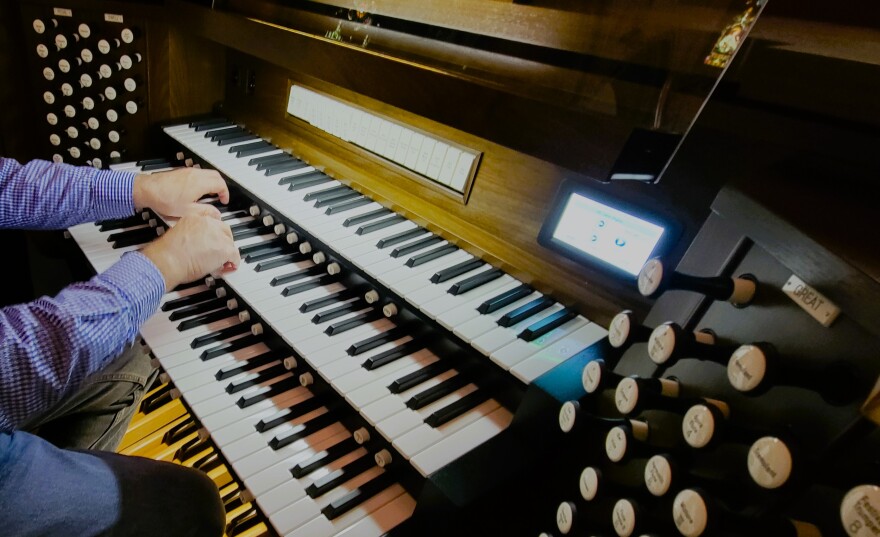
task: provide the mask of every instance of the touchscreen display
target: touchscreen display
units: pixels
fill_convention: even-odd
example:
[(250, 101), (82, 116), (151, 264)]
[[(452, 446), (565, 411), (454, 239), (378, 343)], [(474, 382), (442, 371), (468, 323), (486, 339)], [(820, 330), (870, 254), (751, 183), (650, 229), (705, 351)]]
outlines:
[(596, 201), (577, 193), (572, 193), (565, 205), (558, 223), (552, 234), (553, 239), (614, 266), (636, 276), (657, 245), (665, 231), (663, 227)]

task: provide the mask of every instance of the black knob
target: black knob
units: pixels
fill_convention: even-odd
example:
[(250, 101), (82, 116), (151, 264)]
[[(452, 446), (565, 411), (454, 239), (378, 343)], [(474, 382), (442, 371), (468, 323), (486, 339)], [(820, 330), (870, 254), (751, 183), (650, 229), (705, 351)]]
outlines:
[(641, 270), (638, 277), (638, 287), (642, 295), (651, 298), (656, 298), (668, 290), (684, 290), (698, 292), (716, 300), (728, 301), (738, 306), (744, 306), (750, 303), (754, 297), (756, 289), (756, 279), (748, 274), (733, 278), (721, 276), (703, 277), (684, 274), (666, 269), (660, 259), (655, 258), (648, 261)]
[(712, 361), (726, 366), (731, 355), (736, 349), (737, 345), (716, 345), (714, 333), (710, 331), (690, 332), (673, 322), (668, 322), (658, 326), (652, 331), (648, 341), (648, 351), (650, 359), (658, 365), (671, 366), (679, 360), (687, 358)]

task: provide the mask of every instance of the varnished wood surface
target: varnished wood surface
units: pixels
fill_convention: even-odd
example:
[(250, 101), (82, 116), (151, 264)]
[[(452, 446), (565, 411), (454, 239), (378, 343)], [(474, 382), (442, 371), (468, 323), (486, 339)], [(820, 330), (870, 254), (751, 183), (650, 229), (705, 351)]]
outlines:
[[(633, 287), (601, 274), (591, 274), (578, 265), (539, 246), (536, 237), (559, 185), (566, 176), (565, 170), (487, 141), (316, 79), (287, 71), (260, 60), (231, 51), (227, 63), (230, 70), (253, 70), (257, 80), (256, 93), (250, 97), (240, 88), (230, 87), (227, 92), (227, 114), (247, 127), (365, 193), (530, 284), (579, 310), (592, 320), (604, 325), (624, 305), (638, 308), (641, 301)], [(304, 84), (370, 110), (395, 117), (400, 121), (485, 152), (467, 205), (434, 190), (420, 186), (405, 174), (384, 163), (383, 159), (299, 121), (289, 121), (285, 114), (289, 81)]]

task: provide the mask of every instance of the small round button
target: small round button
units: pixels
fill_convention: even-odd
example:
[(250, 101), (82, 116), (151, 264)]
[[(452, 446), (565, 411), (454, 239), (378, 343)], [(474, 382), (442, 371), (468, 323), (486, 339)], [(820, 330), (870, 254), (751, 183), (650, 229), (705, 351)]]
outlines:
[(55, 97), (53, 93), (48, 91), (47, 91), (43, 93), (43, 98), (46, 103), (52, 105), (55, 101)]
[(89, 142), (89, 146), (93, 149), (98, 151), (101, 147), (101, 141), (97, 138), (92, 138)]
[(117, 131), (113, 130), (108, 133), (108, 140), (112, 143), (118, 143), (120, 139), (120, 135)]
[(102, 169), (103, 167), (103, 163), (101, 159), (99, 158), (94, 158), (92, 161), (92, 166), (97, 169)]
[(54, 146), (59, 146), (61, 143), (61, 139), (59, 135), (55, 134), (51, 134), (49, 138), (50, 143)]
[(66, 117), (71, 118), (75, 117), (76, 113), (76, 109), (71, 105), (66, 105), (63, 110), (64, 113)]
[(101, 54), (107, 54), (110, 52), (111, 48), (110, 43), (105, 39), (101, 39), (98, 43), (98, 49)]
[(52, 161), (55, 163), (64, 163), (63, 156), (57, 153), (54, 153), (52, 157)]
[(32, 25), (32, 26), (34, 30), (37, 34), (42, 34), (45, 32), (46, 28), (45, 23), (40, 19), (34, 19)]
[(125, 105), (126, 111), (130, 114), (136, 114), (138, 110), (138, 106), (136, 102), (132, 101), (128, 101)]
[(83, 38), (89, 38), (91, 34), (91, 30), (89, 26), (87, 24), (83, 23), (78, 26), (78, 31), (79, 35)]
[(117, 93), (115, 89), (111, 86), (109, 86), (105, 89), (104, 94), (108, 100), (113, 100), (117, 97)]
[(95, 104), (94, 100), (90, 97), (86, 97), (82, 102), (83, 106), (83, 108), (87, 110), (91, 110), (94, 109)]
[(113, 72), (112, 68), (108, 65), (106, 64), (102, 64), (99, 68), (99, 73), (102, 78), (109, 78), (112, 76)]
[(80, 82), (81, 86), (87, 88), (92, 86), (93, 80), (91, 76), (85, 73), (80, 76)]
[(755, 483), (766, 489), (775, 489), (785, 484), (791, 475), (793, 467), (793, 459), (790, 451), (783, 441), (775, 437), (767, 436), (756, 441), (749, 450), (747, 460), (748, 471)]
[(75, 146), (70, 148), (69, 147), (68, 151), (73, 158), (80, 158), (81, 154), (81, 152), (79, 148)]
[(61, 72), (66, 73), (70, 72), (71, 66), (68, 60), (64, 59), (60, 59), (58, 63), (59, 69)]
[(128, 55), (124, 55), (120, 57), (119, 64), (122, 68), (127, 70), (131, 68), (133, 64), (132, 58)]
[(134, 32), (128, 28), (126, 28), (121, 31), (121, 38), (124, 43), (129, 44), (134, 41)]
[(48, 57), (49, 51), (48, 47), (45, 46), (47, 45), (42, 44), (38, 44), (36, 48), (37, 53), (40, 58), (44, 58)]
[(97, 130), (99, 128), (100, 124), (97, 118), (93, 117), (91, 117), (87, 120), (87, 124), (89, 128), (93, 130)]
[(704, 533), (708, 524), (708, 510), (705, 502), (700, 494), (694, 490), (690, 489), (685, 489), (678, 493), (674, 501), (673, 508), (673, 519), (681, 535), (685, 537), (698, 537)]
[(89, 49), (85, 48), (81, 50), (80, 56), (84, 62), (89, 63), (94, 59), (93, 53), (89, 50)]
[(50, 125), (57, 125), (58, 121), (58, 118), (56, 114), (52, 113), (48, 113), (46, 117), (47, 121)]
[(118, 114), (115, 110), (111, 109), (108, 109), (106, 113), (106, 117), (110, 122), (114, 122), (118, 121)]
[(66, 37), (62, 34), (57, 34), (54, 41), (56, 46), (58, 50), (62, 50), (68, 46), (68, 41)]
[(121, 158), (121, 154), (119, 151), (115, 151), (115, 150), (110, 153), (110, 158), (113, 159), (117, 159)]
[(840, 516), (842, 525), (848, 537), (869, 537), (877, 535), (877, 528), (880, 528), (880, 486), (865, 484), (854, 487), (846, 494), (840, 504)]
[(131, 78), (127, 78), (124, 82), (124, 86), (127, 91), (132, 92), (136, 90), (137, 86), (137, 84), (135, 80)]
[(70, 138), (75, 139), (77, 138), (79, 133), (77, 129), (75, 127), (71, 126), (66, 129), (67, 134)]

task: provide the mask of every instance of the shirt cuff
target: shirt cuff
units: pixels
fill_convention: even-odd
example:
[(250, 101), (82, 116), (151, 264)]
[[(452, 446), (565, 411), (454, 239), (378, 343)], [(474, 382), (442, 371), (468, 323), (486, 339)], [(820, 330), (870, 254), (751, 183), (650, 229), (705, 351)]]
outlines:
[(158, 268), (145, 256), (141, 252), (133, 251), (123, 254), (121, 259), (101, 274), (100, 278), (124, 291), (131, 301), (133, 308), (135, 326), (139, 327), (155, 313), (165, 292), (165, 280)]
[(135, 213), (135, 209), (133, 197), (133, 185), (136, 174), (131, 172), (105, 170), (97, 171), (94, 183), (95, 187), (93, 199), (97, 200), (97, 211), (96, 220), (104, 220), (128, 217)]

